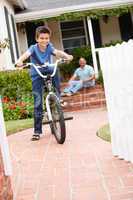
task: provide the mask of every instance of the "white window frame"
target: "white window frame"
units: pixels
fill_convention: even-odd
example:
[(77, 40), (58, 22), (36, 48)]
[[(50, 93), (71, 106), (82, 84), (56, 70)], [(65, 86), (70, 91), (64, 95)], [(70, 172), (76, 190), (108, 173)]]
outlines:
[[(62, 44), (64, 49), (72, 49), (77, 48), (79, 47), (74, 47), (64, 48), (64, 44), (63, 41), (68, 40), (80, 38), (78, 39), (83, 38), (85, 38), (85, 42), (86, 44), (84, 45), (88, 45), (89, 43), (87, 31), (87, 26), (85, 22), (86, 19), (85, 18), (82, 20), (77, 20), (79, 21), (83, 21), (83, 26), (85, 34), (82, 36), (71, 37), (67, 38), (63, 38), (62, 33), (63, 30), (65, 30), (61, 28), (61, 23), (70, 22), (77, 21), (75, 20), (70, 20), (64, 21), (60, 21), (60, 26), (61, 32)], [(68, 29), (70, 28), (66, 29), (69, 31), (70, 29), (70, 31), (76, 29), (76, 27), (74, 28), (73, 28)]]

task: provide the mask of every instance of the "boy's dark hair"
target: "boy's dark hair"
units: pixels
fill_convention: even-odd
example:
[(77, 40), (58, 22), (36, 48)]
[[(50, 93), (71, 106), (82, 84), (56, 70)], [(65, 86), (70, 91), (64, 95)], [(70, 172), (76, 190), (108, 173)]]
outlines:
[(46, 33), (50, 35), (51, 33), (50, 29), (48, 27), (44, 26), (40, 26), (36, 28), (36, 32), (35, 37), (38, 38), (41, 33)]

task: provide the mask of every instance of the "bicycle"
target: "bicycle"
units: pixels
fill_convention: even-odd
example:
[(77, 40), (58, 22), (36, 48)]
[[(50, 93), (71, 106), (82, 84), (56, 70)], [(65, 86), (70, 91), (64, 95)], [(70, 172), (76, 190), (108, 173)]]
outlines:
[[(24, 68), (26, 68), (30, 66), (34, 67), (36, 71), (44, 80), (44, 86), (46, 91), (47, 89), (47, 94), (44, 100), (44, 108), (47, 110), (43, 110), (45, 114), (47, 111), (47, 115), (43, 114), (43, 118), (45, 116), (47, 117), (47, 121), (43, 122), (43, 124), (48, 124), (50, 125), (51, 133), (55, 136), (57, 143), (62, 144), (65, 142), (66, 134), (66, 129), (65, 120), (70, 120), (74, 118), (72, 117), (68, 117), (64, 118), (64, 114), (62, 109), (60, 101), (56, 94), (55, 89), (52, 84), (52, 78), (55, 74), (59, 63), (61, 64), (65, 62), (65, 60), (61, 59), (52, 64), (46, 63), (43, 65), (39, 66), (32, 63), (28, 63), (24, 65)], [(52, 74), (43, 75), (40, 71), (39, 68), (45, 67), (48, 66), (54, 66), (54, 69)]]

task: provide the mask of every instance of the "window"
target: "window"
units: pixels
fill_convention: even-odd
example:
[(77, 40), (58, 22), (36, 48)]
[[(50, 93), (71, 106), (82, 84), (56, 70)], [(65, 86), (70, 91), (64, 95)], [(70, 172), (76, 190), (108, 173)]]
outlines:
[(61, 22), (61, 28), (63, 44), (64, 50), (69, 53), (71, 53), (73, 49), (78, 47), (85, 46), (86, 44), (86, 38), (84, 26), (84, 21), (69, 21), (65, 22)]
[(132, 38), (133, 38), (133, 26), (131, 17), (130, 13), (127, 13), (127, 14), (120, 16), (119, 19), (120, 28), (122, 40), (127, 41)]

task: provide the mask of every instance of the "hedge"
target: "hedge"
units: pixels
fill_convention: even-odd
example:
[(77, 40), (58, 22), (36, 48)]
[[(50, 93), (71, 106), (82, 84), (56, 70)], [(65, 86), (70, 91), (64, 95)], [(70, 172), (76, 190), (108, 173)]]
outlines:
[(32, 89), (31, 82), (31, 81), (28, 70), (18, 70), (16, 71), (4, 71), (0, 72), (0, 95), (3, 96), (9, 97), (11, 99), (19, 99), (23, 97), (24, 96), (31, 94)]
[(32, 118), (33, 116), (33, 102), (32, 93), (31, 78), (30, 78), (28, 70), (18, 70), (16, 71), (4, 71), (0, 72), (0, 94), (2, 97), (3, 106), (4, 116), (5, 120), (14, 120), (21, 119)]

